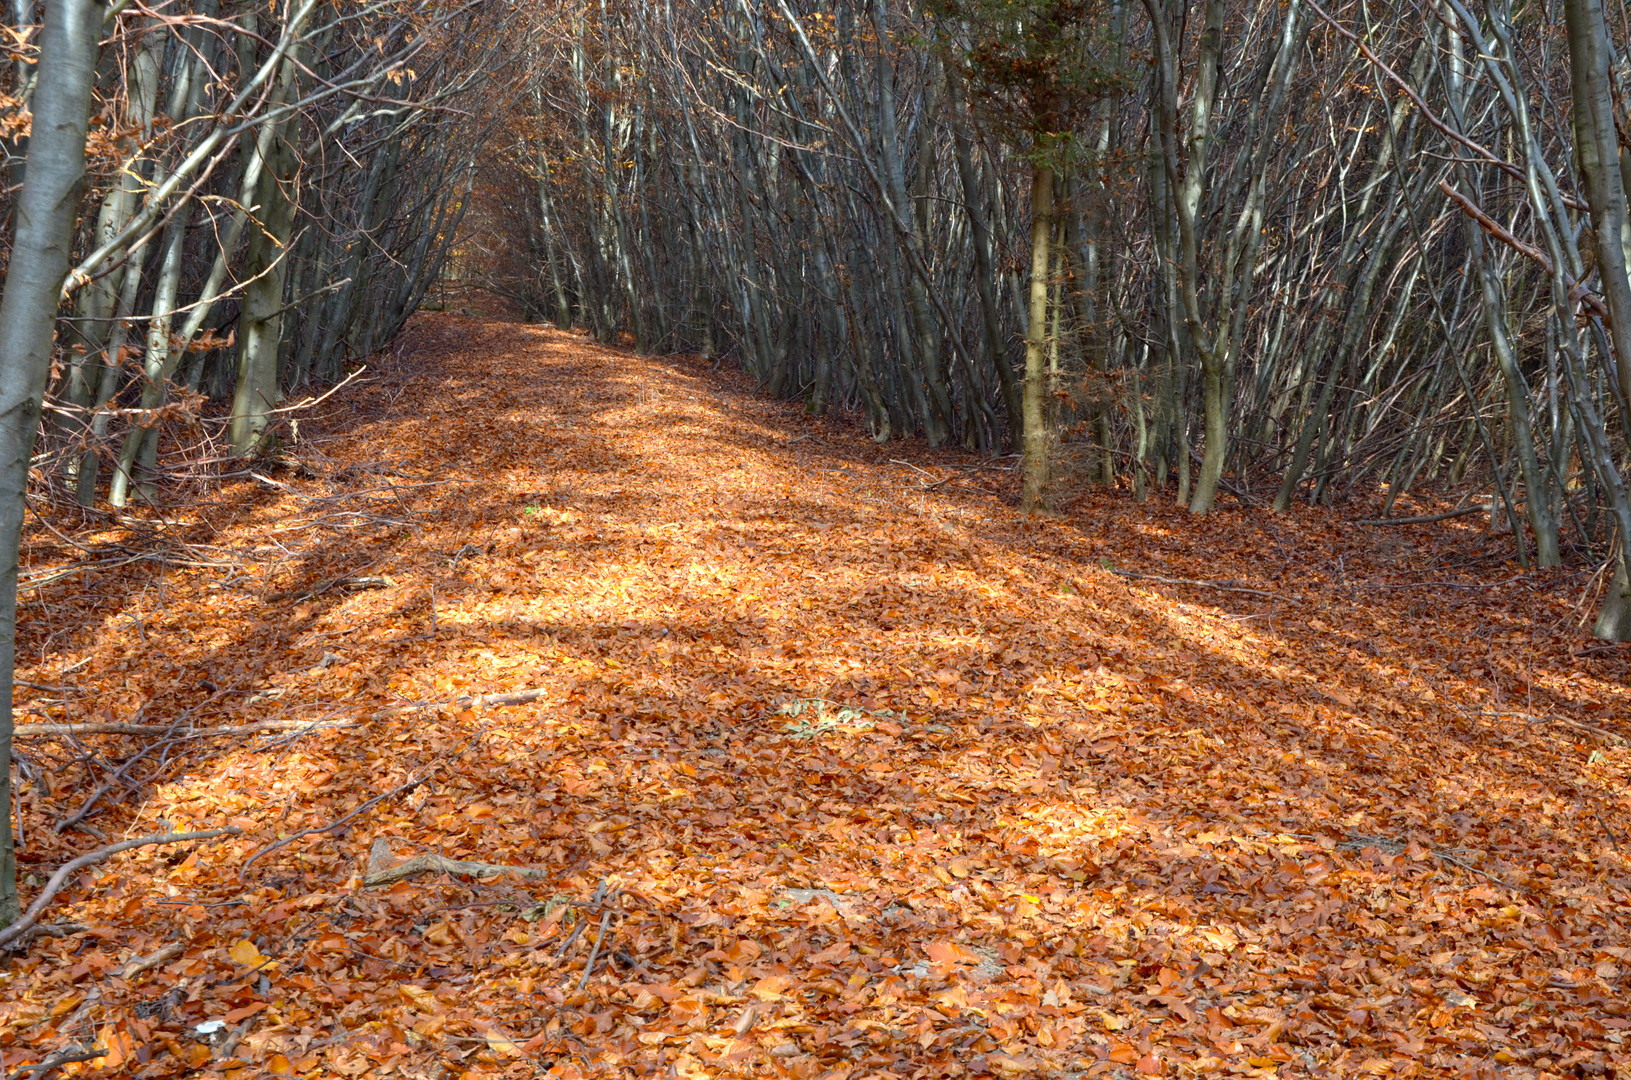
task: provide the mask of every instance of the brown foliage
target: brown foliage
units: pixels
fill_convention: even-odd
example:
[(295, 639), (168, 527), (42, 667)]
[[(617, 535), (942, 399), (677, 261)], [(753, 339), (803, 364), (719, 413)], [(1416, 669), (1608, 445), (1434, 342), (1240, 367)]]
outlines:
[[(1517, 574), (1473, 519), (1378, 533), (1315, 510), (1205, 518), (1104, 493), (1083, 496), (1059, 520), (1027, 521), (1012, 508), (1013, 476), (958, 454), (912, 454), (760, 399), (699, 365), (636, 358), (542, 329), (442, 314), (418, 322), (399, 365), (305, 421), (289, 468), (240, 481), (212, 505), (157, 521), (110, 520), (73, 538), (87, 548), (152, 555), (94, 563), (33, 593), (19, 652), (43, 719), (180, 723), (165, 748), (134, 764), (83, 822), (105, 836), (237, 824), (242, 838), (123, 855), (70, 889), (54, 916), (78, 921), (0, 971), (0, 1052), (7, 1070), (92, 1043), (105, 1057), (63, 1065), (76, 1076), (658, 1076), (927, 1077), (965, 1074), (1605, 1076), (1624, 1064), (1628, 799), (1624, 652), (1570, 655), (1581, 574)], [(48, 778), (25, 785), (26, 870), (36, 877), (99, 840), (50, 831), (152, 736), (93, 735), (21, 746)], [(361, 881), (373, 853), (533, 867), (528, 878), (424, 875), (368, 890)], [(208, 727), (305, 718), (361, 725), (213, 739), (187, 737)], [(25, 575), (89, 557), (40, 528)], [(535, 701), (491, 708), (456, 699), (526, 690)]]

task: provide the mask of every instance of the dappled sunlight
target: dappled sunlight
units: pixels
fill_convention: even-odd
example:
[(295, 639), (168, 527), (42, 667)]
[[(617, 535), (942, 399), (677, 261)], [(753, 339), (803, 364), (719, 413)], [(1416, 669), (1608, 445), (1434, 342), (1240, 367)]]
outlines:
[[(136, 851), (69, 895), (65, 912), (97, 935), (45, 941), (0, 986), (25, 987), (0, 1012), (25, 1043), (53, 1011), (77, 1009), (94, 982), (108, 1015), (140, 1017), (170, 982), (94, 979), (48, 988), (41, 963), (101, 955), (97, 973), (174, 940), (186, 948), (161, 970), (199, 985), (177, 1014), (189, 1024), (232, 1015), (247, 1063), (284, 1059), (303, 1074), (422, 1078), (554, 1067), (556, 1074), (864, 1076), (909, 1065), (933, 1073), (1345, 1073), (1454, 1067), (1459, 1054), (1562, 1055), (1563, 1023), (1606, 1024), (1624, 950), (1630, 753), (1617, 741), (1624, 661), (1572, 659), (1545, 581), (1465, 605), (1461, 595), (1370, 590), (1387, 567), (1317, 510), (1276, 518), (1273, 555), (1249, 515), (1193, 520), (1103, 492), (1084, 496), (1070, 517), (1037, 523), (1013, 513), (1008, 490), (956, 451), (929, 456), (757, 398), (699, 364), (632, 357), (557, 332), (441, 315), (420, 321), (401, 362), (308, 432), (291, 465), (231, 485), (180, 534), (192, 555), (94, 571), (95, 587), (49, 585), (23, 631), (22, 678), (75, 692), (32, 691), (38, 719), (185, 720), (188, 735), (80, 822), (101, 835), (234, 824), (245, 832), (186, 852)], [(56, 864), (95, 835), (54, 831), (109, 771), (65, 742), (22, 742), (53, 781), (24, 784), (25, 874)], [(207, 737), (207, 728), (266, 721), (347, 725)], [(1494, 653), (1484, 627), (1528, 633), (1522, 652)], [(416, 859), (457, 861), (467, 870), (387, 875)], [(249, 953), (274, 962), (263, 985), (244, 974)], [(473, 864), (524, 868), (529, 876), (474, 876)], [(113, 762), (135, 745), (108, 739), (97, 752)]]

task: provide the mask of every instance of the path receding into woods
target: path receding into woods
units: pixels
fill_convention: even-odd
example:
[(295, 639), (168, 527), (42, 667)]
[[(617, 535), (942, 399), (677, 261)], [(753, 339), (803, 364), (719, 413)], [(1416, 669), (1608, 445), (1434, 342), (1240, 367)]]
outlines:
[[(536, 1076), (928, 1077), (991, 1074), (1608, 1076), (1627, 1062), (1631, 824), (1625, 653), (1573, 654), (1584, 574), (1521, 574), (1476, 517), (1421, 528), (1363, 529), (1324, 511), (1226, 511), (1205, 522), (1118, 494), (1082, 494), (1055, 521), (1027, 522), (1014, 510), (1015, 476), (972, 457), (873, 442), (690, 361), (639, 359), (554, 330), (440, 314), (422, 318), (385, 368), (302, 422), (293, 464), (241, 479), (172, 519), (82, 525), (60, 515), (34, 533), (25, 578), (82, 567), (29, 593), (21, 644), (24, 721), (171, 724), (166, 735), (22, 735), (24, 762), (25, 873), (41, 878), (72, 854), (145, 832), (236, 824), (242, 837), (124, 853), (79, 879), (48, 916), (82, 926), (38, 941), (0, 972), (0, 1051), (9, 1070), (94, 1039), (110, 1055), (81, 1075)], [(353, 726), (209, 736), (208, 728), (303, 719)], [(435, 858), (534, 868), (530, 877), (454, 874)], [(52, 832), (104, 785), (83, 826)], [(508, 707), (468, 700), (493, 693), (531, 697)]]

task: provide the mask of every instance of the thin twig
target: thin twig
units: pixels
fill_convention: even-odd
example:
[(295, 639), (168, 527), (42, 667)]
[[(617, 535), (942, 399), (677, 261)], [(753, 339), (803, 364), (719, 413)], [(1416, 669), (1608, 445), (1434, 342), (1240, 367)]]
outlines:
[(244, 881), (250, 866), (264, 856), (281, 849), (304, 837), (316, 834), (333, 832), (385, 800), (414, 789), (426, 782), (429, 778), (428, 770), (424, 776), (414, 777), (392, 789), (365, 802), (349, 813), (327, 825), (301, 831), (256, 851), (242, 864), (238, 877), (240, 881)]
[(1366, 519), (1354, 521), (1355, 525), (1377, 527), (1399, 525), (1427, 524), (1467, 516), (1472, 514), (1492, 512), (1492, 504), (1486, 503), (1462, 507), (1443, 513), (1410, 517), (1396, 518)]
[(10, 1076), (7, 1080), (21, 1080), (25, 1077), (31, 1077), (35, 1080), (42, 1080), (46, 1076), (67, 1064), (90, 1061), (106, 1056), (106, 1051), (94, 1049), (85, 1050), (77, 1049), (48, 1058), (37, 1064), (24, 1066)]
[[(46, 723), (17, 725), (13, 733), (15, 738), (94, 734), (163, 735), (172, 730), (173, 725), (120, 723), (87, 722), (83, 723)], [(293, 720), (267, 720), (249, 724), (192, 730), (179, 735), (178, 739), (231, 736), (276, 730), (347, 728), (357, 726), (356, 720), (330, 723)]]
[(1487, 589), (1525, 580), (1528, 575), (1518, 575), (1513, 577), (1494, 582), (1480, 583), (1465, 583), (1435, 580), (1394, 584), (1358, 584), (1351, 587), (1360, 589), (1381, 590), (1394, 590), (1421, 587), (1436, 587), (1466, 589)]
[(1616, 853), (1624, 854), (1622, 848), (1614, 831), (1605, 818), (1595, 800), (1592, 800), (1593, 811), (1606, 833)]
[[(566, 952), (575, 942), (587, 925), (587, 919), (579, 922), (571, 934), (560, 945), (555, 954), (557, 959), (564, 956)], [(603, 878), (598, 885), (590, 905), (599, 905), (605, 897), (607, 885)]]
[(594, 942), (583, 974), (577, 987), (577, 991), (583, 991), (594, 969), (606, 932), (612, 912), (609, 908), (602, 913), (596, 938)]

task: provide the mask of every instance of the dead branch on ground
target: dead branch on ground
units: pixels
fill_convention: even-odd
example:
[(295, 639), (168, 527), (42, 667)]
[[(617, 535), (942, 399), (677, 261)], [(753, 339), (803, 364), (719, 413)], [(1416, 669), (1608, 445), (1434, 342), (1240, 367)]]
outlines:
[(241, 835), (243, 830), (234, 825), (221, 828), (194, 832), (153, 834), (113, 844), (82, 855), (64, 864), (52, 876), (21, 918), (0, 931), (0, 948), (6, 947), (29, 931), (38, 921), (44, 910), (77, 870), (100, 863), (116, 854), (146, 846), (211, 839), (225, 835)]

